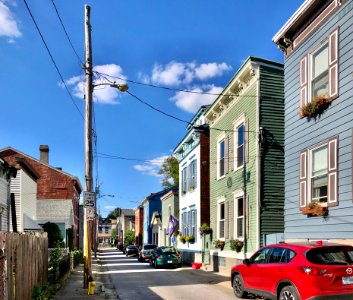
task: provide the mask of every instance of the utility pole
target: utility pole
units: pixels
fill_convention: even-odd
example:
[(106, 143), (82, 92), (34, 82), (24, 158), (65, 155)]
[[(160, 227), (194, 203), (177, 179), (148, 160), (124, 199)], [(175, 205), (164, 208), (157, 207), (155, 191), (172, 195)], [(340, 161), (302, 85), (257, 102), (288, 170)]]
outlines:
[[(92, 78), (92, 55), (91, 36), (90, 13), (90, 6), (85, 5), (85, 53), (86, 57), (85, 66), (86, 83), (85, 92), (85, 98), (86, 102), (85, 109), (85, 192), (91, 193), (93, 189), (93, 169), (92, 164), (93, 160), (92, 128), (92, 95), (93, 91)], [(88, 212), (91, 208), (87, 206), (84, 210), (84, 224), (85, 228), (84, 249), (85, 260), (84, 277), (84, 288), (88, 288), (88, 280), (92, 273), (91, 248), (92, 238), (91, 234), (93, 227), (90, 220), (88, 220)]]

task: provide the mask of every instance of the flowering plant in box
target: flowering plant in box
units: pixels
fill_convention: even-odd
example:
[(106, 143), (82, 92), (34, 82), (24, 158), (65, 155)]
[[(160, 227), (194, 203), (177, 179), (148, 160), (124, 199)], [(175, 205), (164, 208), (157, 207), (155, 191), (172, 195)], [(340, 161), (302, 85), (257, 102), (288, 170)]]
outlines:
[(314, 117), (318, 115), (321, 115), (330, 105), (332, 101), (332, 98), (331, 98), (326, 95), (321, 95), (313, 98), (310, 102), (300, 108), (300, 115), (303, 117), (307, 117), (309, 118)]

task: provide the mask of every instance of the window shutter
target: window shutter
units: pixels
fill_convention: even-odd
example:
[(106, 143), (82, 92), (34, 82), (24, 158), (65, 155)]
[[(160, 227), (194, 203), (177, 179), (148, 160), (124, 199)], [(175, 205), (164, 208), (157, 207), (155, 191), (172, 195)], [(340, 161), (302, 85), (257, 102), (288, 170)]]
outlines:
[(299, 176), (300, 188), (299, 186), (300, 209), (304, 209), (307, 205), (307, 180), (308, 176), (307, 172), (308, 160), (308, 153), (307, 149), (303, 150), (300, 154), (300, 172)]
[(197, 234), (198, 230), (197, 223), (197, 211), (195, 208), (194, 213), (194, 231), (193, 235), (194, 233), (195, 243), (197, 240)]
[(307, 104), (308, 90), (308, 57), (306, 56), (302, 58), (300, 62), (300, 107), (302, 107)]
[(338, 95), (338, 35), (339, 31), (338, 27), (335, 31), (330, 34), (329, 39), (329, 96), (333, 98), (337, 97)]
[(243, 231), (244, 239), (250, 240), (249, 239), (249, 226), (250, 222), (249, 217), (250, 216), (249, 211), (249, 204), (250, 198), (249, 196), (245, 197), (247, 198), (243, 197), (244, 201), (243, 207), (244, 211), (244, 219), (243, 226), (244, 226)]
[(219, 161), (220, 161), (219, 156), (219, 143), (216, 143), (215, 152), (216, 161), (215, 162), (213, 165), (214, 165), (214, 179), (217, 180), (218, 178), (218, 174), (220, 166)]
[(338, 157), (337, 153), (338, 145), (338, 139), (339, 138), (335, 137), (333, 138), (328, 140), (328, 206), (337, 206), (338, 204), (338, 194), (337, 190), (338, 184)]
[(244, 156), (244, 160), (246, 164), (249, 160), (249, 120), (247, 117), (244, 123)]
[(225, 216), (224, 221), (224, 238), (227, 239), (229, 238), (228, 234), (229, 232), (228, 227), (229, 229), (229, 225), (228, 223), (229, 217), (228, 215), (229, 211), (228, 207), (229, 203), (230, 202), (226, 201), (224, 203)]
[(192, 222), (191, 224), (192, 219), (191, 215), (191, 211), (189, 209), (188, 214), (188, 235), (191, 235), (192, 234), (191, 230), (192, 232)]
[(230, 200), (232, 201), (229, 201), (229, 239), (234, 239), (234, 200)]
[(216, 206), (216, 217), (215, 228), (216, 238), (219, 238), (219, 234), (218, 230), (219, 226), (219, 218), (220, 220), (219, 211), (219, 203), (217, 203)]
[(229, 167), (230, 171), (233, 171), (234, 169), (235, 160), (234, 153), (234, 133), (230, 133), (229, 136)]
[(229, 151), (228, 147), (229, 143), (228, 141), (229, 137), (230, 136), (226, 135), (224, 141), (225, 154), (224, 165), (225, 163), (224, 168), (224, 173), (227, 174), (229, 169), (228, 165), (229, 163)]
[(197, 160), (194, 160), (194, 164), (193, 162), (194, 168), (194, 188), (198, 187), (197, 186), (197, 165), (198, 167), (197, 163)]

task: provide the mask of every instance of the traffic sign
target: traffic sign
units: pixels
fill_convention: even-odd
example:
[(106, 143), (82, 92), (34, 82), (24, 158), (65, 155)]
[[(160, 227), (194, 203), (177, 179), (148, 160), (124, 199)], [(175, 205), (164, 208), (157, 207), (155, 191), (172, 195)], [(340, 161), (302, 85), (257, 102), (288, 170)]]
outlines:
[(92, 207), (87, 207), (86, 210), (86, 214), (87, 218), (86, 219), (87, 221), (94, 220), (95, 213), (95, 209)]
[(95, 193), (93, 192), (84, 192), (84, 207), (93, 207), (94, 209), (95, 205)]

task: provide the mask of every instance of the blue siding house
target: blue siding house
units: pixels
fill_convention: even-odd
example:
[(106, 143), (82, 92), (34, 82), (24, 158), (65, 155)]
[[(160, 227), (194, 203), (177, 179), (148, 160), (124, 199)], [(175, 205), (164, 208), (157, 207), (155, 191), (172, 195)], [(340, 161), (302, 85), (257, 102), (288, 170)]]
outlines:
[(158, 239), (158, 235), (157, 237), (152, 237), (152, 227), (153, 227), (151, 223), (153, 214), (157, 214), (161, 215), (161, 198), (171, 190), (171, 188), (170, 188), (154, 193), (152, 193), (143, 200), (141, 204), (142, 204), (144, 212), (143, 217), (143, 242), (144, 244), (151, 243), (157, 243)]
[(332, 242), (353, 243), (352, 165), (353, 91), (353, 1), (333, 0), (306, 0), (272, 39), (285, 54), (285, 233), (284, 237), (286, 241), (326, 240)]

